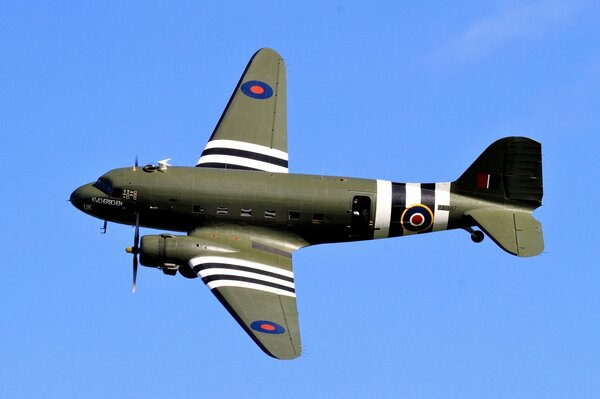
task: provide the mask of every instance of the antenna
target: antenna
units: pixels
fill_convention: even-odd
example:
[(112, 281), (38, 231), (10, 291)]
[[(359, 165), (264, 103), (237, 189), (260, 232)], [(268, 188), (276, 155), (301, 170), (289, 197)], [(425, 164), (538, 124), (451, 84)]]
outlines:
[(171, 158), (167, 158), (169, 159), (166, 159), (158, 161), (158, 170), (162, 172), (166, 171), (168, 166), (172, 166), (167, 162), (171, 160)]

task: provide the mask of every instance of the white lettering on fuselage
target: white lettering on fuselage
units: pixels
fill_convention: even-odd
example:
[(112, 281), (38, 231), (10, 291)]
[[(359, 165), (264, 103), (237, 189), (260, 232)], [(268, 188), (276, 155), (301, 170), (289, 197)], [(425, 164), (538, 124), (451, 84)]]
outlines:
[(123, 206), (123, 201), (114, 199), (104, 198), (92, 197), (91, 200), (94, 203), (105, 205), (113, 206), (117, 206), (119, 207)]
[(125, 189), (123, 191), (123, 198), (127, 200), (137, 200), (137, 190), (133, 190)]

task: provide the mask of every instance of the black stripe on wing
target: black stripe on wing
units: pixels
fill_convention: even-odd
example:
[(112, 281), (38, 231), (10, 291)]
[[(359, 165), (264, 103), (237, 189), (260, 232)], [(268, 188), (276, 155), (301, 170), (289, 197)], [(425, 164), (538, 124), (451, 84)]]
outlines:
[(253, 168), (234, 164), (224, 163), (218, 163), (214, 162), (212, 163), (204, 163), (196, 165), (196, 167), (214, 168), (223, 169), (249, 170), (257, 171), (262, 169)]
[(284, 159), (254, 152), (245, 150), (234, 149), (228, 148), (211, 148), (209, 149), (205, 149), (201, 155), (201, 157), (208, 155), (226, 155), (239, 157), (254, 160), (268, 163), (283, 167), (288, 168), (288, 161)]
[(235, 270), (254, 273), (263, 275), (279, 279), (293, 283), (294, 281), (293, 277), (289, 277), (284, 275), (255, 268), (251, 267), (235, 265), (228, 264), (212, 263), (205, 263), (193, 267), (194, 272), (198, 273), (203, 270), (218, 268), (222, 269), (226, 269)]
[(232, 275), (212, 275), (201, 278), (206, 285), (207, 284), (213, 281), (225, 280), (226, 281), (238, 281), (256, 284), (278, 289), (290, 292), (295, 294), (295, 289), (289, 287), (274, 283), (258, 279)]

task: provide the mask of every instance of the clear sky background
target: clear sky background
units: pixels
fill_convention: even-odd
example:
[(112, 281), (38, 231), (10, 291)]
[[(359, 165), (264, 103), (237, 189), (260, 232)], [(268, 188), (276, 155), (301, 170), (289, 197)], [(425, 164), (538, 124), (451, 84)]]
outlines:
[[(600, 393), (600, 278), (596, 202), (598, 197), (600, 109), (600, 6), (594, 1), (540, 0), (510, 1), (389, 2), (193, 2), (63, 2), (7, 1), (0, 3), (0, 133), (2, 137), (0, 328), (0, 397), (123, 398), (258, 397), (303, 398), (597, 398)], [(543, 222), (547, 250), (540, 257), (521, 259), (508, 255), (488, 239), (476, 246), (464, 230), (369, 242), (316, 246), (296, 252), (294, 260), (304, 354), (300, 359), (282, 363), (261, 352), (200, 281), (166, 276), (157, 270), (140, 268), (137, 295), (131, 295), (131, 256), (123, 251), (133, 241), (133, 228), (109, 224), (108, 235), (100, 235), (101, 222), (78, 211), (66, 201), (72, 190), (113, 168), (131, 165), (137, 153), (142, 164), (170, 157), (174, 166), (195, 164), (250, 56), (260, 47), (271, 47), (283, 54), (287, 67), (290, 171), (417, 182), (454, 181), (489, 144), (502, 136), (523, 135), (543, 142), (545, 203), (534, 215)]]

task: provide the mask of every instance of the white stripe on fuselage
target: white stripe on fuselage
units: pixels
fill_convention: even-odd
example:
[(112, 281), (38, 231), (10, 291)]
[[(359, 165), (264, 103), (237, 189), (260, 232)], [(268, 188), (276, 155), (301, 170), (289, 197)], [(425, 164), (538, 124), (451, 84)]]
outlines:
[(449, 214), (449, 209), (442, 210), (438, 209), (440, 205), (448, 207), (450, 206), (450, 187), (451, 183), (435, 183), (435, 200), (434, 219), (434, 223), (432, 231), (446, 230), (448, 226)]
[(374, 232), (374, 238), (387, 238), (389, 235), (389, 230), (391, 217), (392, 201), (392, 183), (389, 181), (381, 180), (377, 180), (377, 189), (376, 208)]
[(416, 205), (421, 203), (421, 183), (406, 183), (406, 208), (409, 208), (411, 206)]

